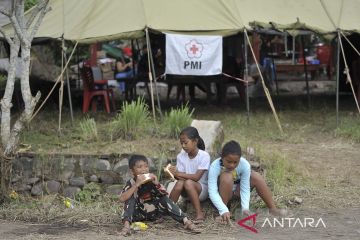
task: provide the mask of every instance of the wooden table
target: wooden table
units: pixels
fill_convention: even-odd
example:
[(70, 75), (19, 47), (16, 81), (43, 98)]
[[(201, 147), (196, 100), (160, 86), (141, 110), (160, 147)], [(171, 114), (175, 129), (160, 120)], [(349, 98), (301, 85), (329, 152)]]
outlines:
[[(275, 67), (277, 73), (294, 72), (301, 73), (305, 72), (305, 69), (303, 64), (276, 64)], [(327, 67), (327, 65), (323, 64), (307, 64), (306, 66), (307, 72), (309, 72), (312, 80), (314, 79), (317, 73), (318, 72)]]

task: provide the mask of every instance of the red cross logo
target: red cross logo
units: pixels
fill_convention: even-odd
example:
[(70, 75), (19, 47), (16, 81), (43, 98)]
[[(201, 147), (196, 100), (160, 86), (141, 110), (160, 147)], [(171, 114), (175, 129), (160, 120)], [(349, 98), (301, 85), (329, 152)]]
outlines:
[(194, 40), (191, 40), (187, 43), (185, 45), (185, 49), (187, 53), (187, 55), (190, 59), (195, 58), (200, 58), (202, 56), (202, 52), (204, 48), (202, 43), (199, 43), (196, 39), (192, 39)]
[(200, 50), (195, 46), (197, 45), (192, 45), (192, 47), (190, 49), (194, 55), (195, 55), (198, 50)]

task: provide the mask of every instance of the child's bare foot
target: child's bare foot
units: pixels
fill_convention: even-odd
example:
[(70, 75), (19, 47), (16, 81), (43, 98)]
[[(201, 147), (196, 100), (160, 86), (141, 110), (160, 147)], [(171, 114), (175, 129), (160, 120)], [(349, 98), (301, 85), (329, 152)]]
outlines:
[(187, 220), (184, 225), (184, 228), (189, 231), (189, 232), (198, 234), (201, 233), (200, 228), (199, 230), (193, 222), (192, 221), (188, 220)]
[(127, 237), (125, 236), (129, 236), (131, 235), (131, 231), (130, 224), (129, 222), (125, 222), (124, 225), (123, 229), (122, 229), (120, 234), (122, 234), (120, 235)]
[(203, 223), (205, 219), (205, 214), (202, 210), (201, 212), (197, 214), (193, 222), (195, 224)]
[(288, 214), (286, 209), (285, 209), (271, 208), (273, 209), (269, 209), (269, 213), (274, 216), (278, 216), (282, 217), (287, 215)]
[(154, 221), (154, 224), (160, 224), (164, 222), (166, 220), (162, 217), (159, 218)]

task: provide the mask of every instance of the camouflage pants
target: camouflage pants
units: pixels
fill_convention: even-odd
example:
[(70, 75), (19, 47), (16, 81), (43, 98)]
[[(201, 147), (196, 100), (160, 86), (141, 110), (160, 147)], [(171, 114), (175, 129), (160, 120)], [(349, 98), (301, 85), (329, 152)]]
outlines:
[(184, 218), (186, 218), (186, 214), (167, 196), (163, 196), (159, 198), (149, 201), (142, 203), (137, 199), (133, 196), (125, 202), (123, 211), (122, 216), (122, 220), (131, 222), (142, 221), (153, 221), (157, 219), (163, 215), (168, 215), (178, 222), (184, 223)]

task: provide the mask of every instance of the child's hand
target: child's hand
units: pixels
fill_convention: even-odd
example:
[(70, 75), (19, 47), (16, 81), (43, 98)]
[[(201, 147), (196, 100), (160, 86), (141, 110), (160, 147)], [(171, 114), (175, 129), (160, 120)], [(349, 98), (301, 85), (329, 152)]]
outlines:
[(136, 182), (135, 183), (137, 187), (140, 187), (141, 184), (142, 186), (142, 184), (145, 180), (146, 179), (144, 175), (142, 173), (140, 176), (139, 174), (136, 178)]
[(165, 173), (169, 176), (174, 180), (175, 180), (175, 178), (174, 174), (170, 171), (171, 170), (169, 169), (174, 167), (169, 163), (164, 169)]
[(176, 171), (176, 166), (170, 166), (169, 169), (169, 170), (175, 177)]
[(231, 222), (231, 218), (230, 220), (231, 214), (230, 212), (227, 212), (222, 215), (221, 216), (224, 223), (228, 223), (228, 224), (232, 225)]
[(246, 216), (250, 216), (251, 214), (252, 213), (248, 210), (243, 210), (242, 213)]
[(152, 173), (150, 173), (150, 177), (152, 178), (152, 182), (156, 185), (160, 183), (159, 182), (156, 175)]

